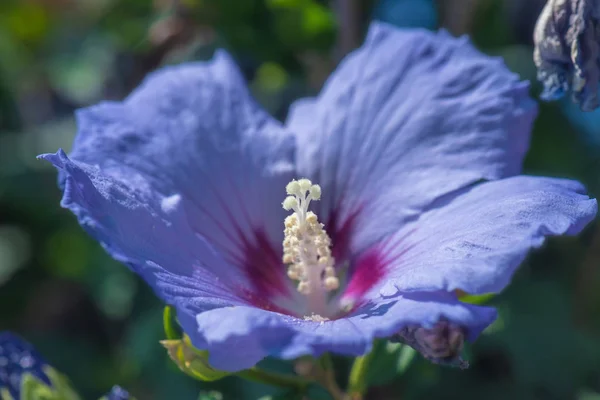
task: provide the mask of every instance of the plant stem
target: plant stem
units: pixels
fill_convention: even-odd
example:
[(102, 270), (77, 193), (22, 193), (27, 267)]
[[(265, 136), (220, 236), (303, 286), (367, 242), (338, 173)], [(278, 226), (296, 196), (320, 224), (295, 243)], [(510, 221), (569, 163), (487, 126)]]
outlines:
[(277, 373), (269, 372), (256, 367), (239, 372), (236, 375), (242, 378), (252, 381), (274, 386), (294, 389), (300, 392), (305, 392), (310, 384), (310, 380), (300, 377)]
[(356, 358), (352, 366), (350, 373), (348, 390), (352, 399), (362, 399), (363, 394), (367, 391), (367, 384), (366, 379), (369, 366), (374, 356), (375, 352), (373, 347), (370, 353)]
[(322, 369), (322, 373), (319, 378), (319, 382), (331, 395), (335, 400), (343, 400), (348, 399), (346, 395), (339, 387), (336, 381), (333, 366), (330, 355), (327, 353), (322, 356), (320, 360)]
[(169, 340), (173, 340), (180, 339), (180, 334), (179, 336), (175, 327), (174, 329), (173, 322), (173, 307), (168, 305), (164, 307), (163, 316), (163, 324), (166, 337)]

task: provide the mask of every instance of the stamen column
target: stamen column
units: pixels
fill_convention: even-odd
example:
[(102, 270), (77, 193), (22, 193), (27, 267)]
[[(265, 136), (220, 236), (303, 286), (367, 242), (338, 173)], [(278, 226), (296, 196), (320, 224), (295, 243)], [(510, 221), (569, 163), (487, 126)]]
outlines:
[(315, 214), (307, 209), (311, 201), (320, 199), (321, 191), (319, 185), (313, 185), (309, 179), (301, 179), (289, 183), (286, 187), (287, 196), (283, 203), (283, 209), (295, 211), (285, 219), (285, 238), (283, 244), (284, 251), (283, 262), (289, 264), (288, 275), (291, 279), (298, 280), (298, 291), (308, 297), (309, 312), (319, 316), (325, 316), (327, 312), (327, 292), (337, 289), (339, 285), (339, 279), (335, 276), (334, 261), (330, 251), (331, 241)]

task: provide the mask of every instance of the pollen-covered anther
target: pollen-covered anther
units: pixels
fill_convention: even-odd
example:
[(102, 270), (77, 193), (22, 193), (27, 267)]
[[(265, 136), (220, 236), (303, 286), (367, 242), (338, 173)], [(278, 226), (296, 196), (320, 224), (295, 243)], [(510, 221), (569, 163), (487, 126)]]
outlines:
[(321, 196), (321, 189), (319, 185), (314, 185), (309, 179), (302, 179), (290, 182), (285, 188), (288, 195), (282, 204), (284, 209), (294, 211), (284, 221), (283, 262), (289, 265), (287, 274), (290, 279), (299, 281), (297, 288), (299, 292), (308, 296), (308, 302), (310, 311), (316, 314), (326, 312), (327, 306), (327, 292), (339, 289), (339, 280), (335, 275), (334, 265), (335, 261), (331, 254), (331, 241), (324, 229), (324, 225), (320, 223), (316, 214), (308, 210), (311, 201), (319, 200)]

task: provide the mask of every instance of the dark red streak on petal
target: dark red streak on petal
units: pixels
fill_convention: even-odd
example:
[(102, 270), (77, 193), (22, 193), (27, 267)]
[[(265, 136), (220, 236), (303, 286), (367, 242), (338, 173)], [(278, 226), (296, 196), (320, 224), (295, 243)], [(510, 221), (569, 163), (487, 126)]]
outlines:
[(347, 217), (343, 222), (339, 221), (339, 214), (337, 209), (332, 210), (328, 220), (325, 225), (325, 229), (330, 237), (332, 242), (332, 255), (336, 261), (336, 266), (339, 266), (350, 257), (349, 250), (349, 245), (356, 226), (357, 218), (361, 212), (361, 208), (358, 208)]
[(269, 311), (275, 312), (286, 315), (297, 316), (288, 310), (276, 305), (271, 301), (267, 298), (255, 294), (247, 289), (239, 289), (238, 291), (242, 293), (241, 297), (247, 301), (250, 305)]
[[(289, 296), (289, 287), (287, 284), (287, 279), (281, 259), (282, 255), (282, 250), (278, 251), (273, 248), (266, 235), (263, 230), (255, 230), (253, 240), (249, 240), (245, 237), (241, 237), (243, 244), (242, 252), (244, 255), (241, 265), (242, 270), (246, 275), (251, 285), (251, 294), (247, 293), (248, 300), (258, 307), (268, 309), (266, 305), (270, 303), (270, 299), (279, 296)], [(269, 308), (276, 308), (273, 304)], [(262, 302), (265, 306), (261, 306)]]
[(353, 264), (352, 273), (349, 283), (343, 295), (344, 298), (360, 299), (364, 295), (373, 287), (383, 279), (386, 273), (386, 267), (387, 263), (384, 255), (380, 250), (378, 245), (364, 252)]

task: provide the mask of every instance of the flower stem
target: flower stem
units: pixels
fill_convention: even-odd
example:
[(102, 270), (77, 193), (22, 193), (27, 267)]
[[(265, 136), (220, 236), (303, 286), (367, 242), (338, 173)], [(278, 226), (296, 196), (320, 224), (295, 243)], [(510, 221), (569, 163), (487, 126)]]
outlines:
[(368, 354), (356, 358), (351, 369), (349, 378), (348, 391), (352, 399), (362, 399), (362, 397), (368, 388), (366, 380), (369, 366), (374, 357), (375, 352), (373, 348)]
[(348, 399), (346, 395), (339, 387), (337, 383), (335, 378), (335, 374), (332, 361), (330, 355), (326, 352), (320, 359), (322, 369), (322, 373), (318, 380), (321, 384), (331, 395), (335, 400), (343, 400)]
[(173, 325), (173, 307), (168, 305), (164, 307), (163, 316), (163, 324), (165, 332), (166, 338), (169, 340), (173, 340), (180, 339), (180, 335), (178, 335), (177, 330)]
[(305, 392), (312, 381), (305, 378), (283, 374), (270, 372), (254, 367), (237, 373), (236, 375), (242, 378), (252, 381), (274, 386), (294, 389), (300, 392)]

